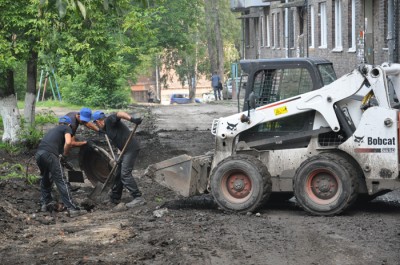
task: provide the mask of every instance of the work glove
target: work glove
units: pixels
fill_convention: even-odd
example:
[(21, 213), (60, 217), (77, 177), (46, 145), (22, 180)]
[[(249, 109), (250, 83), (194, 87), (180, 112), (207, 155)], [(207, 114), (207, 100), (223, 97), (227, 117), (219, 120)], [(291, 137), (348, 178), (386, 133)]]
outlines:
[(58, 156), (60, 157), (60, 162), (62, 166), (68, 170), (74, 170), (73, 165), (69, 162), (67, 160), (66, 156), (62, 155)]
[(96, 145), (93, 141), (89, 140), (88, 142), (87, 140), (86, 146), (87, 146), (93, 149), (97, 146)]
[(103, 129), (99, 129), (98, 133), (100, 137), (101, 136), (106, 134), (106, 133)]
[(140, 125), (143, 119), (141, 118), (135, 118), (131, 117), (130, 120), (131, 122), (137, 125)]

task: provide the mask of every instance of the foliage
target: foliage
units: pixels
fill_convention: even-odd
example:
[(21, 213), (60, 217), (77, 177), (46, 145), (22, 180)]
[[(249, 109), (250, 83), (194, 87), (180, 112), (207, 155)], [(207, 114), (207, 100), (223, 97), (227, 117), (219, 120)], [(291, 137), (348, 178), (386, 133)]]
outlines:
[(40, 181), (40, 177), (36, 175), (30, 174), (25, 174), (25, 176), (24, 176), (28, 184), (32, 185), (38, 183)]
[(35, 119), (35, 124), (38, 125), (52, 124), (56, 124), (58, 123), (58, 119), (56, 115), (53, 111), (49, 110), (50, 111), (44, 111), (36, 114)]
[(93, 79), (94, 83), (87, 83), (88, 79), (87, 79), (86, 75), (82, 74), (75, 77), (75, 79), (67, 78), (61, 81), (62, 85), (62, 95), (64, 99), (68, 102), (76, 104), (83, 106), (90, 106), (102, 108), (123, 108), (127, 107), (130, 102), (130, 97), (129, 90), (116, 85), (114, 89), (108, 89), (104, 87), (95, 80)]
[(14, 73), (15, 75), (14, 77), (15, 91), (17, 95), (17, 100), (22, 100), (24, 97), (26, 89), (27, 83), (26, 84), (27, 80), (26, 75), (27, 75), (26, 70), (26, 65), (24, 62), (18, 61), (16, 64)]
[(21, 149), (27, 148), (28, 149), (32, 149), (36, 148), (39, 144), (41, 139), (42, 139), (44, 134), (43, 129), (39, 128), (35, 126), (27, 126), (23, 121), (21, 127), (22, 128), (20, 132), (19, 133), (19, 139), (22, 141), (18, 144), (22, 147)]
[(37, 182), (39, 179), (39, 177), (35, 175), (29, 174), (27, 174), (26, 170), (23, 165), (18, 163), (16, 164), (11, 164), (7, 162), (0, 164), (0, 172), (5, 171), (6, 173), (0, 175), (0, 180), (4, 180), (16, 178), (26, 178), (26, 180), (29, 184), (33, 184)]
[(102, 107), (126, 107), (130, 102), (130, 94), (128, 88), (128, 79), (134, 79), (132, 75), (140, 64), (140, 57), (151, 52), (154, 45), (155, 34), (149, 24), (157, 20), (158, 8), (143, 8), (143, 3), (133, 4), (128, 0), (115, 2), (111, 1), (97, 2), (81, 1), (85, 6), (85, 19), (75, 12), (67, 12), (56, 26), (58, 30), (54, 30), (50, 36), (51, 40), (45, 48), (47, 52), (40, 57), (52, 68), (56, 67), (64, 100), (77, 104)]
[[(55, 70), (62, 84), (60, 88), (63, 92), (63, 99), (71, 103), (103, 107), (123, 107), (130, 103), (130, 94), (127, 88), (129, 79), (135, 81), (137, 73), (143, 72), (141, 67), (154, 68), (155, 63), (176, 69), (182, 83), (202, 73), (208, 73), (210, 63), (205, 49), (207, 41), (204, 23), (204, 0), (122, 0), (118, 1), (112, 0), (95, 1), (87, 0), (30, 0), (23, 4), (19, 1), (9, 0), (1, 0), (0, 5), (2, 12), (0, 19), (0, 74), (4, 75), (6, 69), (13, 69), (16, 74), (16, 87), (19, 99), (23, 98), (23, 93), (26, 71), (24, 66), (31, 51), (39, 51), (39, 69)], [(218, 0), (219, 2), (224, 41), (226, 45), (226, 70), (230, 70), (230, 62), (238, 59), (235, 50), (239, 47), (240, 23), (229, 10), (229, 3), (225, 0)], [(149, 61), (153, 64), (149, 67)]]
[(240, 57), (241, 35), (241, 19), (237, 19), (241, 14), (237, 12), (233, 13), (230, 9), (230, 5), (229, 1), (219, 0), (219, 8), (218, 13), (221, 23), (221, 27), (222, 35), (224, 43), (224, 68), (228, 78), (230, 78), (231, 64), (239, 61)]
[(7, 142), (3, 143), (5, 142), (0, 141), (0, 149), (5, 151), (7, 154), (12, 155), (16, 155), (20, 154), (22, 150), (22, 146), (20, 145), (11, 144)]
[(58, 119), (53, 111), (44, 111), (46, 112), (37, 113), (35, 116), (35, 124), (31, 127), (22, 120), (21, 124), (21, 128), (20, 135), (21, 142), (25, 148), (32, 149), (37, 148), (40, 142), (44, 135), (44, 131), (43, 126), (50, 124), (58, 124)]
[[(162, 15), (163, 18), (159, 24), (155, 25), (159, 30), (159, 46), (162, 53), (161, 60), (161, 64), (165, 66), (167, 70), (175, 69), (182, 84), (188, 81), (190, 88), (192, 84), (190, 81), (194, 78), (197, 78), (204, 68), (202, 65), (207, 64), (207, 60), (203, 60), (207, 57), (205, 47), (205, 41), (202, 37), (200, 30), (204, 27), (203, 22), (203, 1), (195, 0), (170, 0), (165, 7), (165, 11)], [(167, 80), (169, 77), (163, 77), (163, 80)]]
[[(47, 124), (57, 124), (58, 119), (53, 111), (47, 111), (36, 114), (35, 119), (35, 124), (32, 126), (27, 125), (22, 118), (21, 125), (21, 130), (19, 133), (19, 137), (21, 142), (15, 145), (12, 145), (8, 143), (4, 143), (0, 142), (0, 149), (4, 150), (8, 153), (12, 155), (16, 155), (20, 153), (25, 149), (33, 149), (37, 147), (44, 134), (43, 130), (43, 126)], [(0, 116), (0, 128), (2, 128), (2, 120)]]

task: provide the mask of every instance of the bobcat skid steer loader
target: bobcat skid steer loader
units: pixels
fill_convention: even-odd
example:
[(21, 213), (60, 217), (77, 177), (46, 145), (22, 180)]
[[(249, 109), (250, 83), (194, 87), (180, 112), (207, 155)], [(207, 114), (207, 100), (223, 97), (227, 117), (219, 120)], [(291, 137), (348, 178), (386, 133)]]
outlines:
[(198, 157), (180, 156), (149, 166), (147, 174), (161, 184), (174, 190), (185, 197), (207, 192), (211, 192), (215, 200), (222, 209), (242, 213), (253, 211), (268, 201), (271, 194), (294, 194), (299, 205), (306, 211), (315, 215), (331, 216), (343, 212), (360, 196), (372, 198), (392, 190), (400, 188), (399, 169), (399, 116), (397, 95), (400, 95), (400, 64), (384, 64), (380, 66), (363, 65), (337, 80), (331, 62), (321, 59), (249, 60), (241, 62), (242, 71), (247, 72), (243, 112), (213, 120), (212, 132), (215, 136), (215, 150), (213, 154)]

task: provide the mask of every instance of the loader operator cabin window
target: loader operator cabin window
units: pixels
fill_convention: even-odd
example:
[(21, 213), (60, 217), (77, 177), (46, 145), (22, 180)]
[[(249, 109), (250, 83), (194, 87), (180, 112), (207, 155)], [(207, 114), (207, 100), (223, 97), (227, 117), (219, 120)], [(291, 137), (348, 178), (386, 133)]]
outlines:
[(336, 74), (331, 64), (322, 64), (318, 65), (319, 72), (320, 72), (323, 83), (324, 86), (328, 85), (337, 79)]
[[(313, 88), (311, 77), (307, 69), (301, 68), (293, 68), (291, 69), (272, 69), (259, 71), (255, 76), (253, 91), (256, 97), (257, 106), (263, 105), (286, 99), (292, 97), (311, 91)], [(308, 112), (264, 123), (254, 127), (249, 130), (244, 132), (239, 136), (239, 140), (247, 142), (251, 145), (251, 142), (261, 140), (257, 145), (253, 147), (259, 150), (269, 150), (287, 148), (297, 148), (307, 146), (310, 137), (299, 136), (299, 134), (291, 139), (286, 139), (285, 141), (276, 143), (272, 142), (264, 143), (264, 140), (273, 139), (280, 136), (290, 135), (294, 135), (293, 133), (304, 131), (312, 129), (313, 119), (316, 112), (313, 111)]]
[(307, 69), (301, 68), (294, 68), (290, 69), (272, 69), (259, 71), (255, 76), (254, 85), (254, 93), (257, 99), (255, 105), (260, 106), (292, 97), (311, 91), (313, 87), (311, 77)]

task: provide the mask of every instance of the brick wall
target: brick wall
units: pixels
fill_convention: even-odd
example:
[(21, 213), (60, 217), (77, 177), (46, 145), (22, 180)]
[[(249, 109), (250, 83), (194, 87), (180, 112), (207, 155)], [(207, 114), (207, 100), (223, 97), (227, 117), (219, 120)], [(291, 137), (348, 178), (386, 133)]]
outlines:
[[(334, 29), (335, 21), (335, 2), (340, 0), (309, 0), (308, 4), (314, 6), (314, 31), (315, 43), (314, 47), (308, 49), (308, 53), (309, 57), (322, 57), (328, 59), (333, 62), (337, 75), (341, 76), (353, 70), (358, 65), (360, 58), (356, 56), (359, 49), (357, 44), (359, 32), (364, 30), (365, 0), (341, 0), (342, 6), (341, 18), (342, 30), (342, 50), (335, 49), (335, 33)], [(270, 7), (258, 8), (251, 8), (248, 13), (252, 16), (262, 16), (269, 19), (269, 29), (265, 26), (265, 30), (270, 30), (271, 42), (270, 46), (265, 45), (262, 47), (257, 39), (253, 39), (248, 43), (252, 43), (244, 49), (246, 59), (262, 58), (279, 58), (286, 57), (287, 51), (285, 46), (284, 25), (284, 10), (280, 2), (272, 1)], [(387, 31), (387, 0), (376, 1), (372, 0), (373, 6), (373, 35), (367, 37), (370, 37), (374, 47), (373, 52), (373, 64), (380, 64), (388, 60), (387, 41), (386, 43)], [(295, 23), (295, 47), (290, 50), (290, 57), (306, 56), (307, 52), (307, 17), (308, 15), (306, 7), (290, 7), (293, 11)], [(322, 48), (320, 45), (320, 35), (321, 29), (319, 21), (320, 17), (318, 14), (320, 3), (325, 3), (326, 7), (327, 31), (327, 46)], [(351, 51), (351, 38), (352, 34), (351, 23), (351, 1), (355, 1), (356, 17), (355, 15), (356, 49)], [(273, 40), (273, 13), (280, 17), (278, 33), (280, 46), (274, 46)], [(400, 23), (399, 8), (399, 0), (395, 0), (397, 29), (395, 33), (397, 54), (400, 49), (399, 38), (399, 27)], [(248, 18), (250, 27), (250, 38), (256, 35), (255, 28), (250, 25), (254, 25), (254, 18)], [(394, 62), (399, 62), (398, 54)]]

